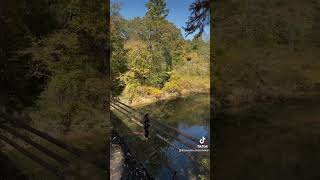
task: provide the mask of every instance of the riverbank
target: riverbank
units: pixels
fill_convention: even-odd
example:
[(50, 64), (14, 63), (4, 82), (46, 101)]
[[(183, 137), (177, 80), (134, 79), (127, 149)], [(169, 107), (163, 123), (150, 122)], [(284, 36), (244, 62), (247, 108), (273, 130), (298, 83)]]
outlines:
[(210, 92), (210, 63), (209, 57), (204, 55), (200, 53), (195, 53), (195, 57), (194, 57), (189, 61), (185, 60), (174, 66), (172, 68), (167, 74), (168, 78), (163, 84), (156, 86), (149, 83), (142, 83), (138, 81), (124, 83), (124, 88), (119, 97), (122, 101), (134, 106), (142, 104), (149, 104), (157, 101), (166, 100), (172, 99), (180, 97), (184, 97), (192, 95), (192, 94)]
[(173, 100), (179, 98), (183, 98), (197, 94), (209, 94), (210, 89), (208, 88), (205, 88), (201, 89), (184, 89), (180, 92), (179, 93), (175, 92), (170, 92), (172, 93), (166, 92), (162, 93), (160, 96), (155, 95), (151, 95), (139, 97), (137, 97), (133, 99), (129, 99), (123, 96), (121, 96), (119, 97), (120, 101), (121, 101), (128, 104), (129, 105), (135, 107), (140, 107), (149, 105), (155, 103), (159, 101), (166, 101)]
[(112, 131), (111, 142), (110, 146), (111, 144), (110, 165), (110, 179), (114, 180), (127, 179), (153, 180), (153, 179), (144, 166), (136, 161), (131, 152), (128, 146), (125, 142), (123, 138), (119, 136), (119, 134), (114, 131)]

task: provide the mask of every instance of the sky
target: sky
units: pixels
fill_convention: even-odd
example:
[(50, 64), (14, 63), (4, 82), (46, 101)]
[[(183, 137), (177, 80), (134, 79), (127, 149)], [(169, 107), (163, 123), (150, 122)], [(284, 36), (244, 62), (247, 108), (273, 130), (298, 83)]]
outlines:
[[(169, 10), (169, 15), (167, 16), (167, 20), (173, 23), (179, 28), (181, 29), (183, 37), (185, 37), (185, 33), (182, 27), (184, 27), (186, 22), (188, 21), (188, 17), (190, 16), (189, 6), (195, 1), (193, 0), (166, 0), (167, 6)], [(148, 2), (148, 0), (112, 0), (112, 2), (120, 2), (121, 4), (121, 9), (120, 13), (124, 18), (128, 19), (132, 19), (137, 16), (142, 17), (144, 16), (147, 10), (145, 6), (146, 2)], [(210, 34), (210, 28), (208, 25), (205, 29), (205, 34)], [(194, 35), (194, 34), (190, 35), (185, 39), (192, 39)]]

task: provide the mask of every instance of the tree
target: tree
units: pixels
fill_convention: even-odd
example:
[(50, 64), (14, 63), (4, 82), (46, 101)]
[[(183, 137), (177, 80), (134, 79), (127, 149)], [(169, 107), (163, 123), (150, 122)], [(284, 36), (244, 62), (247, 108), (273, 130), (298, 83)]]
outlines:
[(205, 26), (210, 24), (210, 0), (196, 0), (195, 2), (191, 4), (189, 10), (191, 11), (191, 15), (188, 20), (184, 29), (186, 32), (186, 36), (187, 36), (196, 32), (196, 31), (200, 31), (195, 35), (195, 38), (200, 37), (204, 31)]
[[(173, 25), (166, 20), (169, 11), (166, 7), (166, 3), (165, 0), (151, 0), (146, 3), (147, 12), (144, 18), (145, 30), (145, 35), (143, 39), (148, 45), (148, 51), (152, 53), (153, 69), (148, 82), (153, 85), (159, 87), (163, 87), (164, 83), (168, 78), (168, 71), (172, 69), (173, 61), (178, 61), (177, 57), (180, 53), (178, 49), (181, 48), (181, 44), (175, 42), (179, 42), (181, 36), (180, 31)], [(173, 40), (178, 37), (176, 41)]]
[(117, 95), (117, 94), (121, 93), (122, 90), (124, 86), (124, 82), (120, 80), (121, 75), (127, 71), (127, 52), (124, 48), (124, 41), (125, 41), (127, 37), (127, 33), (125, 29), (125, 21), (121, 16), (119, 12), (120, 10), (120, 4), (112, 4), (111, 7), (111, 19), (110, 23), (111, 39), (111, 69), (112, 93)]
[(49, 10), (56, 4), (45, 1), (30, 2), (26, 0), (4, 0), (0, 2), (0, 27), (1, 31), (0, 40), (0, 77), (1, 75), (0, 84), (0, 112), (4, 109), (8, 112), (16, 111), (20, 112), (27, 107), (32, 105), (47, 81), (47, 76), (40, 76), (36, 69), (42, 69), (38, 67), (34, 67), (30, 56), (19, 53), (24, 49), (30, 47), (33, 39), (49, 33), (51, 28), (55, 27), (57, 24), (54, 18), (55, 16)]
[(45, 89), (41, 94), (40, 98), (37, 104), (39, 109), (32, 110), (31, 115), (38, 125), (42, 125), (45, 127), (57, 127), (57, 129), (67, 131), (72, 130), (73, 126), (80, 126), (83, 128), (91, 128), (92, 126), (101, 125), (105, 118), (102, 116), (105, 98), (109, 96), (108, 65), (106, 57), (108, 46), (108, 35), (105, 27), (107, 23), (105, 17), (107, 8), (103, 0), (95, 0), (89, 1), (81, 0), (67, 2), (64, 9), (58, 11), (64, 11), (65, 19), (63, 27), (58, 28), (53, 32), (40, 39), (35, 39), (31, 48), (24, 51), (25, 54), (31, 55), (34, 62), (45, 65), (49, 72), (48, 82)]
[(148, 10), (146, 14), (146, 17), (156, 21), (159, 20), (164, 20), (167, 16), (169, 14), (169, 10), (166, 8), (166, 4), (165, 0), (148, 0), (150, 1), (146, 3), (146, 6)]

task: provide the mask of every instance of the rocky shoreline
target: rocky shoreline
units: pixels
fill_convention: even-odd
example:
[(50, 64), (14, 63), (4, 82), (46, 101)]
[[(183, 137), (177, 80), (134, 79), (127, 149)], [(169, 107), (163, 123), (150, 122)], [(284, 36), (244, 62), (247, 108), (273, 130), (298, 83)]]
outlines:
[[(169, 100), (171, 100), (182, 97), (186, 97), (195, 94), (210, 93), (210, 90), (208, 89), (203, 89), (199, 90), (184, 90), (180, 93), (167, 93), (162, 96), (158, 98), (153, 96), (146, 97), (134, 99), (135, 100), (130, 101), (121, 97), (120, 98), (121, 101), (133, 107), (143, 106), (154, 103), (158, 101)], [(137, 100), (138, 99), (140, 100)]]

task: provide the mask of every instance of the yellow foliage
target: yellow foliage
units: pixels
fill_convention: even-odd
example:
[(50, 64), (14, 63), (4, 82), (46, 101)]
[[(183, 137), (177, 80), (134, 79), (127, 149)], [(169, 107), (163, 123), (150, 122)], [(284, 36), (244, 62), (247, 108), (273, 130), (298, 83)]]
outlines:
[(164, 85), (163, 90), (170, 93), (181, 93), (182, 89), (179, 79), (173, 79), (171, 80)]
[(149, 87), (148, 91), (151, 96), (160, 97), (162, 93), (162, 91), (160, 89), (152, 87)]
[(128, 50), (128, 64), (130, 71), (134, 71), (137, 76), (141, 76), (145, 77), (149, 76), (152, 72), (153, 68), (152, 53), (148, 50), (146, 42), (134, 40), (130, 40), (125, 43), (124, 47)]
[(137, 49), (143, 48), (143, 49), (147, 47), (147, 46), (144, 42), (137, 40), (129, 40), (124, 44), (124, 48), (128, 50)]
[(200, 57), (198, 53), (196, 52), (188, 52), (190, 53), (186, 53), (185, 55), (185, 59), (186, 61), (189, 57), (193, 62), (194, 60), (199, 61), (200, 59)]
[(137, 97), (151, 97), (160, 98), (162, 94), (162, 91), (160, 89), (150, 86), (137, 85), (135, 86), (131, 86), (130, 85), (131, 89), (130, 91), (127, 87), (123, 93), (123, 96), (126, 98), (128, 98), (128, 95), (134, 93), (134, 96)]

